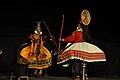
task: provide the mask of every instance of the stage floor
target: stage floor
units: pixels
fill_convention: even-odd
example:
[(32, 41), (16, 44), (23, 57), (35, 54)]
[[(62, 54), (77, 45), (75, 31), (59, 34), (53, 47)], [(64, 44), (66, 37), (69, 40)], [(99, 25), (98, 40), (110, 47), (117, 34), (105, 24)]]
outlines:
[[(44, 77), (29, 77), (29, 80), (74, 80), (70, 77), (57, 77), (48, 76)], [(120, 76), (118, 79), (118, 77), (112, 78), (114, 77), (88, 77), (88, 80), (120, 80)], [(22, 80), (22, 79), (21, 78), (21, 80)]]
[[(20, 78), (21, 76), (17, 79), (15, 76), (10, 78), (8, 77), (10, 76), (0, 76), (0, 80), (27, 80), (27, 78), (30, 80), (74, 80), (70, 77), (55, 77), (51, 76), (37, 77), (33, 76), (29, 77), (28, 76), (23, 78)], [(88, 77), (88, 80), (120, 80), (120, 77)], [(81, 80), (82, 80), (82, 79), (81, 78)]]

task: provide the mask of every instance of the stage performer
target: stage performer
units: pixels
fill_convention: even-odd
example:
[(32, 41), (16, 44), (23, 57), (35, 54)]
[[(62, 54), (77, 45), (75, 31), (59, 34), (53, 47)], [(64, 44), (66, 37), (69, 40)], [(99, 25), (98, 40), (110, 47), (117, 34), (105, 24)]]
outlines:
[(42, 75), (42, 70), (46, 68), (47, 68), (52, 65), (52, 56), (49, 50), (45, 47), (44, 47), (46, 36), (42, 33), (40, 25), (40, 22), (37, 22), (37, 25), (34, 31), (34, 33), (29, 36), (28, 43), (26, 43), (23, 45), (22, 46), (20, 50), (19, 51), (18, 58), (18, 62), (21, 64), (27, 64), (29, 69), (31, 69), (35, 70), (35, 72), (34, 70), (35, 74), (40, 75)]
[[(59, 39), (59, 41), (67, 42), (68, 43), (65, 48), (58, 56), (59, 60), (58, 58), (59, 62), (58, 60), (57, 64), (63, 64), (63, 66), (73, 65), (72, 66), (74, 74), (74, 80), (80, 80), (81, 74), (81, 70), (80, 68), (81, 62), (85, 61), (88, 62), (93, 62), (106, 61), (105, 57), (105, 53), (100, 49), (96, 46), (90, 43), (86, 42), (86, 37), (85, 39), (84, 33), (85, 33), (83, 28), (80, 23), (80, 21), (77, 27), (77, 30), (76, 30), (69, 36), (68, 37)], [(86, 27), (85, 25), (84, 27)]]

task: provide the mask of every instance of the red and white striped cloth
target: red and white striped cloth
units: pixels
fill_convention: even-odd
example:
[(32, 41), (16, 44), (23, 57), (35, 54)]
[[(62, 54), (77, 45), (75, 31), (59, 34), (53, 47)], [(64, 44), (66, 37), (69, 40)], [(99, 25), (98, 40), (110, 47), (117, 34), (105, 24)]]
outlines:
[[(83, 60), (87, 62), (95, 62), (106, 61), (105, 54), (101, 49), (94, 45), (86, 42), (82, 42), (78, 43), (75, 43), (70, 46), (63, 51), (60, 55), (60, 60), (62, 60), (56, 63), (58, 64), (63, 63), (71, 59), (76, 59)], [(70, 44), (69, 42), (68, 45), (66, 47)]]

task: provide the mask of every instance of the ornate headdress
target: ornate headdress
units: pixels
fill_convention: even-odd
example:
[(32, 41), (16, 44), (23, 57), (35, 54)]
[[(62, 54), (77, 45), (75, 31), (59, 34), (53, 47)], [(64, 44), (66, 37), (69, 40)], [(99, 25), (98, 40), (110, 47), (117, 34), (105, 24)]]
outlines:
[(34, 34), (42, 34), (42, 33), (40, 25), (41, 22), (37, 22), (37, 24), (36, 28), (34, 32), (36, 33)]
[(89, 25), (90, 21), (91, 21), (91, 17), (89, 11), (85, 9), (81, 12), (81, 19), (82, 23), (86, 26)]

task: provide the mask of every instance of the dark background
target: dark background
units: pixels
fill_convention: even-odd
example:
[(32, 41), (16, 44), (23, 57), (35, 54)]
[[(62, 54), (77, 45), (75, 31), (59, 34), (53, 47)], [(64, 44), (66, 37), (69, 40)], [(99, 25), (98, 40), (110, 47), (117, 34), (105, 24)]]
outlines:
[[(106, 62), (94, 63), (88, 63), (88, 74), (91, 76), (120, 76), (120, 63), (119, 65), (120, 59), (120, 50), (119, 46), (120, 44), (119, 33), (120, 35), (119, 26), (119, 13), (120, 15), (119, 8), (119, 4), (116, 0), (112, 1), (106, 0), (107, 1), (101, 0), (70, 0), (66, 1), (62, 0), (58, 0), (54, 1), (50, 0), (30, 1), (23, 1), (17, 0), (19, 1), (5, 1), (1, 3), (0, 8), (0, 48), (3, 52), (0, 56), (0, 72), (3, 73), (9, 73), (13, 71), (16, 71), (16, 64), (17, 62), (16, 57), (18, 49), (26, 40), (29, 34), (33, 33), (37, 21), (40, 21), (42, 26), (41, 26), (43, 33), (49, 37), (50, 36), (44, 24), (43, 23), (45, 20), (52, 34), (55, 38), (55, 41), (58, 42), (58, 38), (59, 38), (62, 19), (62, 16), (64, 13), (65, 17), (63, 32), (62, 37), (66, 37), (67, 36), (76, 29), (76, 25), (78, 24), (78, 20), (80, 19), (80, 15), (83, 9), (87, 9), (90, 12), (91, 16), (91, 22), (88, 26), (92, 37), (94, 38), (97, 43), (96, 45), (102, 49), (105, 53), (107, 61)], [(60, 67), (57, 65), (53, 65), (49, 70), (50, 74), (55, 75), (58, 73), (58, 75), (62, 75), (70, 73), (69, 72), (69, 70), (65, 68)], [(59, 68), (63, 68), (63, 71), (59, 70)], [(57, 56), (52, 56), (55, 57)]]

